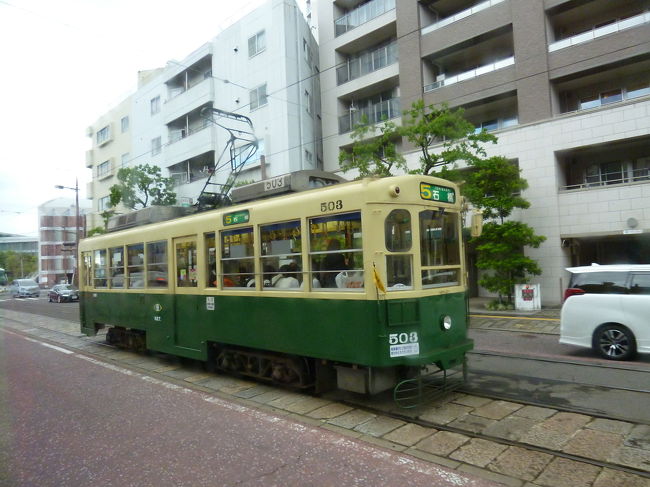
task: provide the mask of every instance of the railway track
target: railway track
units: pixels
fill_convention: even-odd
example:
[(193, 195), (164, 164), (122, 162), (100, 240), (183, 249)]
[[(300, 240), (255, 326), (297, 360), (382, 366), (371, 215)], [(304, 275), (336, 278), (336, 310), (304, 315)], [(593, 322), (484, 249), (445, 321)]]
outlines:
[[(275, 409), (299, 412), (297, 419), (312, 422), (316, 416), (308, 407), (303, 410), (294, 405), (313, 403), (313, 408), (324, 407), (354, 412), (379, 422), (393, 421), (436, 432), (443, 432), (463, 439), (465, 446), (477, 440), (503, 450), (503, 455), (510, 451), (524, 451), (544, 457), (549, 469), (560, 461), (573, 462), (577, 465), (586, 465), (598, 471), (635, 478), (647, 483), (650, 478), (650, 464), (625, 465), (619, 462), (545, 446), (524, 441), (515, 434), (490, 434), (489, 429), (478, 430), (472, 427), (462, 427), (458, 421), (438, 421), (427, 419), (427, 415), (413, 410), (402, 411), (393, 406), (389, 397), (370, 403), (364, 398), (350, 394), (334, 397), (317, 398), (234, 379), (225, 378), (229, 388), (219, 390), (220, 395), (225, 390), (238, 391), (229, 393), (234, 400), (246, 400), (258, 402), (252, 391), (275, 398), (267, 405)], [(181, 384), (185, 387), (205, 391), (206, 387), (178, 378), (202, 373), (195, 363), (184, 363), (172, 357), (164, 358), (124, 352), (101, 341), (102, 337), (80, 337), (41, 326), (33, 321), (26, 319), (14, 322), (17, 326), (0, 325), (26, 337), (36, 337), (40, 341), (55, 347), (61, 347), (103, 361)], [(514, 364), (545, 369), (548, 375), (552, 375), (553, 361), (549, 359), (534, 359), (526, 361), (525, 357), (511, 356), (512, 361), (501, 366), (503, 370), (498, 372), (482, 370), (497, 365), (489, 362), (498, 354), (490, 352), (473, 352), (470, 358), (469, 384), (464, 392), (486, 398), (511, 401), (516, 400), (502, 390), (490, 393), (481, 387), (498, 378), (509, 378)], [(549, 404), (541, 398), (528, 397), (531, 400), (517, 399), (519, 403), (554, 409), (559, 412), (586, 414), (599, 418), (613, 418), (606, 414), (599, 414), (591, 408), (579, 408), (569, 404)], [(644, 387), (633, 387), (617, 383), (621, 368), (614, 365), (597, 368), (613, 382), (611, 390), (618, 394), (627, 393), (648, 394)], [(416, 456), (422, 455), (417, 444), (407, 447), (397, 444), (394, 446)], [(446, 456), (437, 457), (440, 463), (459, 464), (452, 451)], [(638, 384), (648, 384), (648, 371), (639, 366), (639, 371), (632, 372), (645, 381)], [(141, 362), (154, 361), (169, 361), (167, 367), (153, 368)], [(353, 436), (359, 436), (358, 431), (364, 431), (364, 422), (349, 428)], [(578, 370), (586, 370), (584, 364), (576, 364), (576, 373), (570, 378), (578, 378)], [(337, 425), (337, 418), (319, 420), (325, 424)], [(489, 477), (494, 461), (483, 467)], [(601, 375), (582, 373), (587, 383), (590, 375)], [(382, 439), (388, 442), (389, 435), (382, 435)], [(220, 376), (214, 376), (213, 381), (221, 381)], [(530, 383), (540, 389), (540, 383)], [(583, 384), (579, 387), (599, 387)], [(525, 478), (523, 482), (535, 479)]]

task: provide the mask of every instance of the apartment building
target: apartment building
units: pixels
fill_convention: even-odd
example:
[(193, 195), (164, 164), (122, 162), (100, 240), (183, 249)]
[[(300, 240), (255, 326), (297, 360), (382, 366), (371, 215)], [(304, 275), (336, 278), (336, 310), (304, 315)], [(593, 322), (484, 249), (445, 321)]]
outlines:
[[(242, 121), (216, 116), (212, 121), (210, 116), (212, 107), (251, 119), (258, 148), (254, 156), (247, 160), (238, 181), (253, 181), (304, 169), (322, 168), (322, 147), (320, 139), (320, 90), (318, 74), (318, 48), (306, 18), (294, 0), (270, 0), (179, 61), (170, 60), (164, 68), (141, 74), (137, 91), (93, 126), (93, 148), (86, 164), (93, 169), (92, 192), (95, 212), (101, 212), (107, 202), (110, 186), (117, 182), (115, 176), (120, 165), (155, 164), (162, 168), (162, 174), (173, 178), (179, 206), (195, 205), (207, 180), (218, 183), (226, 182), (231, 170), (229, 144), (233, 135), (219, 125), (236, 130), (251, 130)], [(104, 124), (115, 127), (108, 142), (96, 137)], [(118, 135), (124, 116), (129, 119), (124, 141)], [(235, 152), (245, 150), (245, 142), (234, 140)], [(107, 159), (112, 170), (107, 173), (99, 168)]]
[[(401, 123), (401, 111), (422, 97), (427, 105), (443, 103), (465, 109), (466, 117), (478, 128), (493, 132), (499, 139), (498, 146), (488, 148), (491, 155), (502, 155), (518, 163), (530, 185), (523, 195), (531, 202), (531, 208), (514, 215), (548, 238), (540, 248), (525, 251), (542, 266), (543, 274), (538, 279), (544, 304), (558, 303), (569, 279), (564, 267), (593, 263), (650, 262), (650, 9), (650, 1), (566, 0), (387, 0), (323, 0), (318, 11), (322, 78), (323, 128), (325, 170), (336, 170), (338, 152), (351, 144), (350, 131), (364, 113), (371, 122), (389, 118)], [(413, 167), (417, 166), (418, 154), (402, 143), (401, 149)]]

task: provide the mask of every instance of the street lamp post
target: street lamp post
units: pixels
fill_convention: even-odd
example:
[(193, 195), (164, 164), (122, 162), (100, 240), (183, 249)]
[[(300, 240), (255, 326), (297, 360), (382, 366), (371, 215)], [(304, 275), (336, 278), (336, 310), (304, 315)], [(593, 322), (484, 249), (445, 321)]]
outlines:
[(69, 187), (61, 185), (55, 185), (55, 188), (60, 189), (69, 189), (75, 191), (75, 254), (74, 263), (76, 268), (73, 268), (73, 281), (78, 279), (77, 274), (78, 266), (78, 260), (79, 234), (79, 195), (78, 178), (75, 178), (75, 187)]

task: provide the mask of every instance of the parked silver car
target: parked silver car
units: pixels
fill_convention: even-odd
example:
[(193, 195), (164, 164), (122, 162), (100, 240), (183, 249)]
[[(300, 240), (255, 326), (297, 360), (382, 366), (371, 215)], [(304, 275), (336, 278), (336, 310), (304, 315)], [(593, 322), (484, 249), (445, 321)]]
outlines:
[(34, 280), (30, 279), (15, 279), (11, 284), (8, 289), (10, 294), (14, 297), (38, 297), (40, 294), (40, 289), (38, 285)]

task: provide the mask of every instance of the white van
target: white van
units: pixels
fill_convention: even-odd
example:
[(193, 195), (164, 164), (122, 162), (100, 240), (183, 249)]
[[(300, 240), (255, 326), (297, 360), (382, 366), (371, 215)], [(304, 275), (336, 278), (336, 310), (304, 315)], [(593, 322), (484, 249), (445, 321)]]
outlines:
[(560, 343), (592, 348), (604, 358), (614, 360), (628, 360), (638, 353), (650, 353), (650, 265), (594, 265), (590, 266), (567, 268), (571, 275), (569, 286), (565, 292), (561, 316)]

